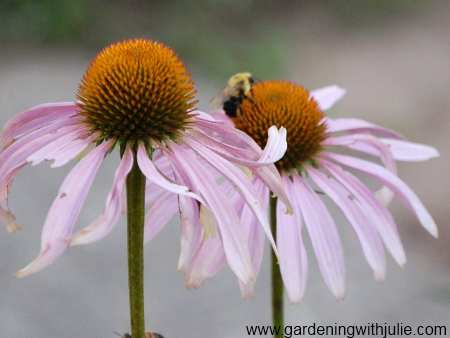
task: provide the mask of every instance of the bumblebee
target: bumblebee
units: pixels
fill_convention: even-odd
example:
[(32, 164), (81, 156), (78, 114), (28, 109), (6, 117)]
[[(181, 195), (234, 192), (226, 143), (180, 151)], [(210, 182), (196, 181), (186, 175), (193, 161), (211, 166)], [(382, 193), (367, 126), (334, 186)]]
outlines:
[(244, 99), (250, 99), (251, 89), (255, 81), (251, 74), (247, 72), (241, 72), (243, 73), (238, 73), (230, 77), (228, 81), (227, 85), (219, 96), (214, 99), (215, 102), (219, 101), (220, 105), (228, 117), (232, 118), (236, 117), (240, 106)]

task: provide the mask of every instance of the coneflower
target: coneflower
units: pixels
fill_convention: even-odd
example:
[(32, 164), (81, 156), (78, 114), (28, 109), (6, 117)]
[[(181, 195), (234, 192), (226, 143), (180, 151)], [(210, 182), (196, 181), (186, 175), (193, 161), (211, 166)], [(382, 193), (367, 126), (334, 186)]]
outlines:
[[(193, 212), (199, 202), (213, 214), (217, 222), (228, 262), (240, 280), (247, 284), (255, 278), (247, 243), (238, 224), (239, 219), (230, 202), (221, 198), (215, 179), (218, 172), (238, 189), (264, 227), (270, 229), (268, 221), (245, 175), (224, 157), (223, 152), (231, 159), (237, 155), (262, 169), (261, 176), (277, 191), (281, 191), (281, 180), (272, 163), (281, 158), (286, 150), (285, 132), (279, 132), (274, 126), (269, 146), (263, 151), (244, 133), (216, 122), (210, 117), (196, 110), (195, 87), (187, 70), (173, 50), (160, 43), (141, 38), (117, 43), (105, 48), (93, 59), (80, 84), (76, 101), (42, 104), (24, 112), (8, 122), (1, 135), (0, 170), (0, 219), (6, 222), (10, 231), (16, 228), (14, 216), (7, 206), (8, 191), (18, 171), (27, 164), (35, 164), (53, 160), (52, 167), (59, 167), (85, 153), (66, 177), (48, 213), (42, 232), (40, 253), (34, 261), (16, 274), (21, 277), (37, 272), (55, 261), (70, 245), (88, 243), (104, 237), (118, 221), (127, 201), (129, 274), (132, 336), (136, 338), (144, 337), (143, 268), (144, 220), (159, 217), (150, 212), (145, 216), (145, 186), (161, 188), (166, 194), (157, 198), (162, 209), (170, 207), (179, 208), (183, 214)], [(74, 228), (88, 193), (105, 157), (116, 148), (120, 148), (121, 157), (103, 213), (90, 225), (74, 236)], [(195, 250), (194, 246), (185, 247), (183, 252)], [(189, 226), (184, 232), (199, 231)], [(237, 139), (241, 148), (233, 150)]]
[[(404, 251), (394, 219), (386, 206), (394, 194), (414, 213), (421, 224), (432, 236), (437, 237), (438, 231), (433, 219), (418, 197), (397, 175), (395, 160), (410, 162), (427, 160), (439, 156), (438, 151), (429, 146), (407, 141), (398, 133), (359, 119), (349, 118), (332, 119), (325, 116), (324, 111), (330, 108), (345, 94), (345, 90), (336, 86), (331, 86), (309, 92), (297, 84), (285, 81), (265, 81), (254, 84), (248, 98), (244, 99), (238, 110), (237, 116), (227, 117), (223, 112), (214, 114), (216, 118), (232, 124), (252, 137), (261, 146), (267, 141), (266, 130), (273, 125), (286, 128), (288, 148), (284, 156), (276, 165), (282, 177), (284, 187), (293, 206), (293, 214), (286, 213), (282, 202), (274, 197), (269, 197), (270, 189), (257, 176), (252, 181), (265, 205), (271, 211), (272, 227), (276, 240), (280, 263), (273, 255), (274, 311), (275, 323), (282, 324), (282, 282), (286, 288), (290, 301), (299, 302), (304, 295), (308, 270), (307, 255), (304, 245), (304, 227), (308, 232), (325, 284), (338, 299), (345, 296), (345, 271), (343, 251), (335, 222), (323, 200), (328, 197), (337, 205), (353, 228), (361, 244), (363, 253), (377, 280), (383, 280), (386, 272), (385, 247), (399, 265), (405, 264), (406, 260)], [(255, 271), (259, 271), (263, 255), (264, 237), (245, 203), (236, 195), (242, 226), (246, 229)], [(377, 192), (372, 191), (348, 168), (366, 175), (385, 186)], [(253, 284), (240, 284), (244, 297), (253, 293)], [(360, 153), (381, 159), (383, 166), (359, 157)], [(204, 265), (208, 266), (209, 261), (205, 260)]]

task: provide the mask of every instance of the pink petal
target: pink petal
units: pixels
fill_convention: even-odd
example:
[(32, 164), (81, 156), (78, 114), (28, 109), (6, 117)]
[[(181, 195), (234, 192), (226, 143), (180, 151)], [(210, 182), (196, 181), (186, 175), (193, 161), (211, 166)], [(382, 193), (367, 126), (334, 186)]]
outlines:
[(355, 158), (348, 156), (329, 153), (322, 153), (327, 158), (329, 158), (349, 167), (362, 171), (377, 179), (395, 192), (404, 202), (408, 206), (412, 209), (425, 229), (427, 229), (433, 237), (438, 237), (438, 232), (437, 227), (432, 217), (415, 193), (400, 179), (389, 171), (380, 166), (365, 160)]
[(287, 141), (286, 139), (287, 135), (287, 131), (283, 126), (279, 129), (275, 126), (271, 126), (268, 131), (268, 138), (267, 143), (262, 153), (262, 155), (259, 161), (269, 163), (274, 163), (283, 158), (284, 154), (286, 153), (287, 147)]
[(200, 130), (204, 132), (208, 135), (230, 146), (241, 147), (246, 149), (253, 150), (256, 154), (260, 154), (262, 150), (254, 140), (244, 132), (235, 128), (220, 122), (207, 120), (201, 118), (197, 118), (192, 128), (194, 130)]
[[(262, 151), (253, 139), (243, 132), (222, 123), (208, 121), (200, 118), (196, 122), (195, 127), (192, 129), (202, 131), (211, 137), (216, 139), (216, 144), (225, 144), (224, 149), (242, 149), (242, 151), (233, 153), (234, 158), (228, 157), (229, 160), (239, 162), (239, 157), (243, 157), (241, 152), (246, 151), (245, 159), (247, 156), (247, 152), (254, 153), (255, 159), (261, 157)], [(264, 181), (275, 195), (279, 197), (288, 208), (288, 213), (292, 210), (290, 202), (282, 187), (281, 178), (274, 164), (269, 166), (259, 167), (252, 167), (254, 173)], [(283, 140), (284, 132), (282, 132), (280, 139)], [(220, 154), (225, 157), (224, 153)]]
[(325, 205), (317, 195), (304, 181), (300, 176), (296, 175), (293, 178), (293, 193), (299, 202), (300, 210), (306, 225), (318, 262), (320, 270), (325, 282), (336, 298), (340, 299), (344, 297), (345, 291), (345, 270), (342, 247), (335, 223)]
[[(203, 234), (203, 228), (200, 222), (200, 206), (197, 201), (183, 196), (179, 196), (178, 206), (179, 206), (181, 231), (180, 246), (180, 254), (178, 262), (178, 269), (183, 272), (187, 273), (194, 256), (201, 245)], [(191, 185), (189, 179), (184, 175), (178, 171), (175, 166), (174, 172), (179, 183)]]
[(185, 271), (185, 279), (186, 287), (191, 288), (198, 288), (205, 280), (213, 277), (226, 265), (226, 257), (220, 236), (217, 232), (216, 234), (203, 240), (200, 247), (194, 257), (187, 271)]
[(97, 135), (94, 134), (84, 139), (79, 139), (74, 141), (69, 144), (58, 150), (59, 151), (52, 156), (54, 161), (51, 165), (51, 168), (55, 168), (60, 167), (66, 164), (81, 154), (90, 146), (94, 146), (93, 142), (97, 139)]
[(49, 103), (36, 106), (24, 112), (17, 115), (7, 122), (0, 137), (0, 145), (5, 146), (11, 143), (16, 138), (22, 135), (27, 134), (38, 129), (45, 127), (56, 122), (60, 122), (60, 120), (66, 120), (75, 114), (79, 110), (75, 102), (58, 102), (56, 103)]
[(161, 173), (155, 166), (148, 156), (147, 151), (144, 144), (140, 143), (138, 148), (137, 159), (140, 168), (149, 181), (155, 184), (168, 191), (176, 194), (180, 194), (196, 198), (196, 195), (189, 191), (188, 187), (179, 185), (172, 182), (162, 175)]
[(373, 270), (375, 275), (375, 279), (381, 280), (385, 279), (386, 267), (385, 255), (383, 245), (377, 232), (372, 223), (368, 221), (367, 217), (358, 200), (342, 186), (332, 178), (309, 166), (307, 172), (320, 189), (336, 203), (348, 220), (357, 234), (367, 261)]
[(49, 161), (54, 159), (59, 154), (61, 149), (70, 145), (71, 145), (78, 139), (86, 132), (86, 128), (81, 125), (74, 125), (70, 126), (59, 129), (58, 133), (59, 137), (37, 151), (27, 158), (27, 162), (31, 163), (32, 165), (36, 165), (46, 160)]
[(7, 206), (8, 191), (18, 171), (26, 165), (28, 157), (41, 149), (61, 136), (60, 132), (56, 132), (50, 127), (45, 127), (21, 138), (0, 152), (0, 208), (2, 208), (5, 213), (9, 213)]
[(221, 173), (227, 179), (231, 181), (247, 203), (260, 224), (263, 228), (276, 254), (277, 251), (270, 228), (267, 217), (267, 214), (262, 211), (262, 207), (260, 202), (256, 197), (251, 185), (249, 183), (248, 179), (242, 171), (212, 151), (205, 147), (200, 143), (190, 138), (185, 137), (185, 143), (187, 144)]
[(78, 217), (94, 179), (106, 154), (112, 146), (112, 142), (108, 141), (101, 144), (92, 151), (72, 169), (64, 181), (48, 213), (46, 221), (43, 228), (41, 239), (41, 251), (39, 256), (27, 266), (17, 273), (17, 277), (23, 277), (39, 271), (54, 262), (54, 260), (62, 254), (69, 245), (75, 223)]
[(223, 110), (219, 111), (213, 112), (209, 115), (212, 117), (217, 121), (221, 122), (228, 125), (232, 127), (233, 125), (233, 123), (231, 119), (227, 116)]
[[(380, 158), (386, 168), (396, 175), (397, 171), (396, 165), (389, 147), (382, 142), (377, 138), (371, 135), (358, 134), (354, 135), (348, 135), (330, 138), (324, 142), (329, 145), (338, 145), (345, 146), (351, 149), (363, 152)], [(395, 195), (388, 187), (381, 187), (375, 194), (380, 201), (385, 205), (389, 205)]]
[(177, 195), (173, 194), (169, 192), (164, 192), (150, 207), (146, 212), (144, 232), (144, 244), (152, 240), (162, 230), (164, 226), (168, 224), (178, 212), (178, 202)]
[(71, 240), (71, 246), (91, 243), (100, 240), (109, 234), (117, 222), (119, 221), (123, 204), (125, 203), (123, 194), (125, 190), (126, 183), (126, 179), (133, 166), (133, 153), (131, 149), (127, 147), (116, 171), (111, 191), (109, 193), (106, 202), (105, 208), (102, 214), (88, 226), (80, 230)]
[(210, 170), (206, 170), (205, 166), (200, 163), (198, 159), (182, 147), (172, 143), (170, 148), (172, 152), (171, 157), (175, 166), (188, 177), (199, 194), (203, 197), (207, 207), (214, 215), (217, 222), (225, 253), (228, 263), (233, 271), (244, 284), (251, 282), (255, 278), (248, 247), (242, 230), (239, 226), (239, 220), (230, 203), (227, 199), (223, 199), (216, 187), (217, 183), (213, 180), (215, 176)]
[(327, 110), (329, 109), (346, 94), (346, 90), (340, 87), (335, 85), (325, 87), (310, 91), (310, 94), (318, 103), (321, 110)]
[(273, 165), (271, 166), (256, 168), (254, 170), (255, 175), (261, 179), (267, 186), (271, 191), (271, 192), (279, 198), (287, 208), (285, 212), (291, 214), (293, 209), (287, 193), (284, 189), (281, 181), (281, 177), (279, 173), (277, 168)]
[[(220, 141), (208, 135), (201, 130), (197, 130), (192, 132), (192, 137), (194, 138), (215, 152), (221, 154), (225, 158), (235, 163), (251, 167), (259, 167), (268, 165), (273, 163), (279, 160), (283, 156), (275, 160), (271, 160), (271, 159), (263, 161), (259, 158), (255, 151), (227, 144)], [(272, 137), (270, 143), (278, 142), (279, 136), (278, 138), (279, 133), (277, 132), (276, 138)], [(272, 143), (269, 147), (273, 148)], [(262, 153), (258, 156), (262, 157)], [(270, 145), (268, 141), (268, 145), (266, 147)]]
[(404, 251), (396, 225), (388, 209), (376, 199), (372, 191), (365, 186), (359, 179), (348, 172), (345, 171), (340, 167), (331, 162), (325, 160), (321, 160), (320, 163), (343, 185), (358, 199), (361, 204), (361, 207), (367, 215), (368, 219), (376, 228), (385, 245), (393, 257), (400, 266), (403, 266), (406, 262), (406, 257)]
[(395, 159), (401, 161), (425, 161), (440, 156), (439, 151), (433, 147), (423, 144), (415, 143), (407, 141), (400, 140), (394, 139), (384, 138), (380, 140), (387, 145), (392, 153)]
[(284, 284), (291, 302), (300, 302), (304, 295), (306, 284), (308, 265), (307, 256), (302, 237), (303, 222), (299, 205), (303, 201), (296, 200), (292, 194), (292, 183), (288, 177), (283, 177), (283, 181), (286, 190), (291, 191), (291, 198), (294, 202), (294, 213), (289, 215), (284, 212), (284, 207), (279, 200), (277, 204), (277, 246), (279, 250), (279, 258), (280, 270)]
[(328, 132), (331, 133), (339, 132), (354, 133), (372, 133), (377, 136), (389, 137), (396, 139), (403, 139), (403, 136), (396, 132), (392, 130), (385, 128), (379, 126), (363, 120), (354, 118), (340, 118), (336, 119), (326, 118), (325, 120)]
[[(264, 251), (265, 235), (263, 229), (258, 223), (252, 212), (247, 204), (244, 204), (242, 208), (240, 219), (240, 224), (246, 233), (252, 260), (252, 262), (256, 275), (258, 275), (261, 267)], [(257, 196), (262, 202), (264, 209), (268, 209), (269, 190), (265, 187), (264, 183), (257, 178), (255, 178), (253, 182)], [(245, 298), (249, 298), (253, 296), (254, 292), (254, 283), (244, 284), (240, 282), (241, 295)]]

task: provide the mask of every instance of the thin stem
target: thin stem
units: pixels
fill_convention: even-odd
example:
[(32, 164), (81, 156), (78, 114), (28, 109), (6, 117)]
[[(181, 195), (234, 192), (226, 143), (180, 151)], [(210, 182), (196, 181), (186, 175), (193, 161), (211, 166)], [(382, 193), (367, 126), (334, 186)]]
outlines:
[[(272, 248), (271, 254), (272, 266), (271, 280), (272, 288), (272, 320), (275, 331), (274, 338), (282, 338), (284, 329), (284, 319), (283, 296), (283, 284), (277, 258)], [(276, 214), (277, 198), (272, 196), (270, 198), (270, 216), (271, 228), (275, 241), (276, 237), (277, 219)]]
[(146, 180), (135, 161), (132, 169), (127, 178), (127, 206), (128, 228), (128, 263), (129, 285), (130, 316), (131, 320), (131, 334), (132, 338), (145, 338), (144, 290), (144, 258), (143, 254), (144, 248), (144, 228), (145, 206), (145, 184)]

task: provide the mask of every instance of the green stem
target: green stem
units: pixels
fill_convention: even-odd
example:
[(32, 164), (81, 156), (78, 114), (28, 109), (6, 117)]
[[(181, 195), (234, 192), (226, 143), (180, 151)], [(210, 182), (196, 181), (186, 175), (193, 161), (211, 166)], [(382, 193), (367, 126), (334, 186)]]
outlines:
[[(274, 334), (274, 338), (282, 338), (284, 329), (284, 319), (283, 296), (283, 283), (277, 258), (272, 248), (271, 256), (272, 260), (272, 271), (271, 275), (272, 293), (272, 323), (275, 328), (280, 328), (279, 334)], [(272, 196), (270, 198), (270, 215), (271, 229), (276, 242), (276, 237), (277, 219), (276, 214), (277, 198)]]
[(127, 206), (128, 228), (128, 263), (129, 285), (130, 316), (131, 320), (131, 334), (132, 338), (145, 338), (144, 290), (144, 228), (145, 206), (145, 186), (146, 180), (135, 161), (126, 181), (127, 189)]

